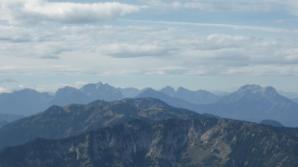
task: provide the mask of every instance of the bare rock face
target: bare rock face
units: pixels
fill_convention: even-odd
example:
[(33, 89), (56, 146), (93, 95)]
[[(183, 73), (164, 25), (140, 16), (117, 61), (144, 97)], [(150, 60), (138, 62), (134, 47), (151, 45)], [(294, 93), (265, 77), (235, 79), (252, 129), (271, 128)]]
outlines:
[(21, 146), (6, 149), (0, 155), (0, 167), (29, 167), (33, 166), (38, 167), (93, 167), (100, 166), (109, 167), (120, 166), (145, 167), (149, 166), (156, 167), (194, 167), (198, 166), (217, 167), (237, 167), (241, 166), (254, 167), (270, 167), (274, 166), (291, 167), (298, 165), (298, 140), (297, 129), (275, 128), (249, 123), (227, 120), (219, 120), (215, 118), (200, 117), (186, 120), (178, 119), (172, 119), (154, 122), (139, 120), (132, 120), (121, 124), (108, 127), (67, 139), (53, 140), (39, 139)]
[(298, 166), (298, 129), (277, 127), (225, 119), (195, 113), (187, 110), (174, 108), (158, 100), (150, 98), (141, 98), (137, 99), (128, 99), (111, 102), (98, 101), (85, 105), (73, 105), (64, 107), (54, 106), (41, 114), (17, 121), (0, 129), (0, 143), (5, 145), (19, 145), (5, 148), (0, 152), (0, 167), (96, 167), (100, 166), (105, 167), (273, 167), (291, 167)]
[(63, 107), (57, 106), (52, 106), (44, 112), (36, 115), (13, 122), (2, 128), (0, 128), (0, 150), (8, 146), (14, 146), (19, 144), (23, 144), (36, 138), (58, 139), (78, 135), (104, 127), (121, 123), (133, 119), (137, 119), (155, 121), (174, 118), (186, 119), (200, 115), (199, 114), (183, 109), (174, 108), (159, 100), (151, 98), (141, 98), (139, 99), (126, 99), (112, 102), (96, 101), (86, 105), (71, 105)]

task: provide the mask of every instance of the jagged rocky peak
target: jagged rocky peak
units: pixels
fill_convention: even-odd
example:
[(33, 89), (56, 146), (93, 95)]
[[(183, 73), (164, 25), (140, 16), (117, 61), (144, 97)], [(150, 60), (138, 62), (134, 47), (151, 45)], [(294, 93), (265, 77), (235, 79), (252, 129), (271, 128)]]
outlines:
[(96, 90), (102, 88), (112, 88), (112, 86), (110, 86), (110, 85), (106, 83), (98, 82), (99, 83), (88, 84), (83, 86), (81, 89), (82, 90), (88, 91), (89, 90)]
[(111, 101), (116, 100), (123, 98), (123, 96), (120, 90), (108, 84), (100, 82), (93, 84), (88, 84), (79, 89), (82, 92), (90, 98), (92, 98), (88, 101), (91, 101), (99, 99)]
[(276, 90), (274, 90), (276, 89), (270, 86), (268, 87), (263, 87), (259, 85), (253, 84), (249, 85), (242, 86), (240, 89), (238, 89), (237, 93), (246, 94), (254, 94), (271, 95), (276, 95), (278, 94)]

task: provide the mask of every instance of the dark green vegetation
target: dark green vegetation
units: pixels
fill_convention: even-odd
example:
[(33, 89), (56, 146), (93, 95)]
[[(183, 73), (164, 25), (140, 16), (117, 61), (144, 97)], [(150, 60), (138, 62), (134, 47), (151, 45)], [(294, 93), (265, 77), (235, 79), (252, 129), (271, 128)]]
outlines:
[[(0, 130), (2, 143), (8, 140), (15, 141), (7, 144), (29, 143), (13, 147), (5, 148), (0, 154), (0, 167), (93, 167), (97, 166), (110, 167), (141, 167), (145, 166), (164, 167), (274, 167), (293, 167), (298, 166), (298, 129), (286, 128), (279, 128), (270, 126), (232, 120), (222, 119), (211, 116), (198, 114), (182, 109), (172, 107), (158, 100), (150, 98), (141, 98), (139, 99), (128, 99), (112, 102), (99, 101), (85, 105), (74, 105), (63, 107), (54, 106), (43, 113), (9, 124)], [(22, 138), (25, 140), (17, 140), (12, 138)], [(10, 136), (4, 140), (4, 136)]]

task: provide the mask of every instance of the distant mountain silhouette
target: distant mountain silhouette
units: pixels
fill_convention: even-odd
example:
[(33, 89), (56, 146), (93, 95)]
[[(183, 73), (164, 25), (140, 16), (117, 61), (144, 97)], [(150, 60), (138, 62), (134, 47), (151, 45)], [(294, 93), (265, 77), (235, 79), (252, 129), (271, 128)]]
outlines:
[(56, 93), (52, 94), (39, 92), (31, 89), (26, 89), (10, 93), (0, 94), (0, 113), (6, 113), (26, 116), (43, 111), (47, 108), (53, 105), (67, 105), (75, 103), (78, 104), (87, 104), (93, 101), (98, 100), (112, 101), (130, 97), (128, 98), (141, 97), (150, 97), (157, 98), (173, 106), (187, 109), (199, 112), (235, 119), (257, 122), (268, 119), (279, 121), (284, 125), (298, 127), (298, 103), (281, 95), (272, 87), (263, 87), (256, 85), (247, 85), (232, 93), (222, 96), (218, 96), (205, 90), (192, 91), (181, 87), (176, 90), (171, 87), (166, 87), (160, 90), (155, 90), (151, 88), (141, 90), (134, 88), (117, 88), (100, 82), (98, 83), (85, 85), (80, 88), (66, 87), (59, 89)]
[(123, 98), (123, 96), (120, 90), (116, 88), (109, 85), (109, 84), (98, 83), (96, 84), (88, 84), (84, 86), (80, 89), (84, 94), (86, 94), (89, 99), (88, 101), (101, 100), (111, 101), (118, 100)]
[(284, 127), (280, 122), (273, 120), (264, 120), (260, 122), (260, 124), (267, 125), (275, 127)]
[(0, 113), (14, 114), (17, 115), (28, 115), (42, 111), (46, 109), (50, 104), (51, 97), (52, 96), (47, 93), (41, 93), (31, 89), (23, 89), (25, 90), (21, 90), (10, 93), (6, 93), (0, 94)]
[(50, 104), (63, 105), (65, 105), (74, 103), (81, 104), (87, 103), (88, 100), (87, 95), (86, 95), (81, 91), (78, 89), (71, 87), (65, 87), (58, 90), (57, 90), (56, 94), (52, 97), (52, 102), (51, 100)]
[(146, 97), (150, 97), (162, 100), (163, 101), (170, 105), (181, 108), (185, 108), (191, 110), (196, 110), (197, 106), (197, 105), (191, 103), (182, 99), (181, 99), (174, 97), (169, 96), (165, 94), (160, 91), (155, 90), (150, 88), (144, 90), (136, 97), (141, 97), (139, 98)]
[[(0, 153), (0, 167), (63, 167), (67, 166), (72, 167), (92, 167), (101, 166), (112, 167), (116, 166), (123, 167), (146, 167), (150, 166), (165, 167), (176, 167), (180, 166), (187, 167), (201, 166), (216, 167), (271, 167), (275, 166), (290, 167), (298, 166), (298, 129), (276, 128), (250, 123), (207, 117), (199, 116), (183, 119), (179, 118), (175, 118), (156, 121), (152, 121), (152, 116), (149, 120), (137, 119), (127, 120), (120, 123), (64, 139), (48, 140), (50, 139), (37, 139), (24, 145), (8, 148)], [(135, 114), (134, 110), (121, 111), (124, 106), (136, 107), (141, 112), (140, 115), (146, 114), (158, 116), (160, 112), (167, 115), (178, 114), (180, 111), (165, 105), (159, 101), (145, 99), (143, 100), (139, 99), (122, 102), (110, 103), (112, 109), (119, 114)], [(81, 110), (65, 111), (60, 111), (69, 113), (81, 111), (88, 106), (81, 106)], [(74, 124), (72, 128), (78, 128)], [(145, 112), (149, 109), (150, 112)]]
[(196, 116), (197, 114), (184, 109), (180, 109), (174, 108), (159, 100), (151, 98), (143, 98), (139, 99), (126, 99), (112, 102), (100, 101), (96, 101), (86, 105), (70, 105), (65, 107), (53, 106), (48, 109), (44, 112), (33, 116), (22, 119), (6, 125), (5, 127), (0, 128), (0, 149), (9, 146), (18, 145), (39, 137), (54, 139), (78, 135), (82, 133), (94, 130), (99, 128), (121, 123), (121, 122), (132, 119), (151, 120), (160, 120), (174, 118), (178, 118), (182, 119)]
[(121, 99), (124, 97), (119, 89), (106, 84), (100, 83), (95, 84), (90, 84), (86, 85), (79, 89), (71, 87), (65, 87), (60, 89), (54, 94), (45, 93), (30, 89), (26, 89), (17, 91), (10, 93), (6, 93), (0, 94), (0, 113), (6, 113), (20, 115), (31, 115), (43, 111), (52, 105), (66, 105), (75, 103), (80, 104), (86, 104), (91, 102), (95, 100), (102, 100), (111, 101)]
[(78, 89), (71, 87), (65, 87), (58, 90), (52, 100), (51, 104), (62, 105), (66, 105), (75, 103), (78, 104), (86, 104), (95, 100), (104, 100), (109, 101), (118, 100), (123, 98), (121, 91), (107, 84), (99, 83), (95, 84), (88, 84)]
[(171, 87), (166, 87), (162, 89), (161, 88), (161, 92), (171, 97), (173, 97), (178, 98), (193, 104), (210, 104), (215, 102), (220, 98), (213, 93), (203, 90), (192, 91), (182, 87), (180, 87), (176, 90)]
[(121, 91), (123, 97), (126, 98), (133, 98), (137, 96), (141, 91), (141, 90), (134, 88), (119, 88), (119, 91)]
[(228, 118), (259, 122), (265, 119), (270, 119), (278, 121), (287, 126), (298, 126), (298, 105), (294, 102), (286, 97), (282, 96), (272, 87), (263, 87), (256, 85), (245, 85), (235, 92), (223, 97), (217, 102), (213, 104), (205, 105), (201, 105), (197, 111), (209, 113), (217, 115)]

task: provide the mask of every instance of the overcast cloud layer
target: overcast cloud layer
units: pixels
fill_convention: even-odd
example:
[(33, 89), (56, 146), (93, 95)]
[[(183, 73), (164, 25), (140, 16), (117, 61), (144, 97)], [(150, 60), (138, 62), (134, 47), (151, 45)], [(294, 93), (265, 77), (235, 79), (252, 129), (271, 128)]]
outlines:
[[(245, 83), (250, 82), (276, 86), (285, 90), (298, 90), (296, 85), (298, 76), (298, 14), (298, 1), (292, 0), (254, 0), (250, 1), (234, 0), (221, 1), (217, 0), (191, 0), (183, 1), (157, 0), (103, 1), (85, 1), (9, 0), (1, 0), (0, 5), (0, 81), (16, 81), (12, 82), (0, 82), (0, 93), (20, 87), (32, 87), (42, 89), (52, 89), (65, 84), (91, 82), (102, 80), (121, 86), (128, 85), (142, 87), (152, 85), (158, 88), (167, 84), (178, 86), (184, 86), (192, 88), (221, 89), (233, 88)], [(231, 85), (228, 81), (235, 81)], [(223, 83), (218, 85), (214, 83)]]

